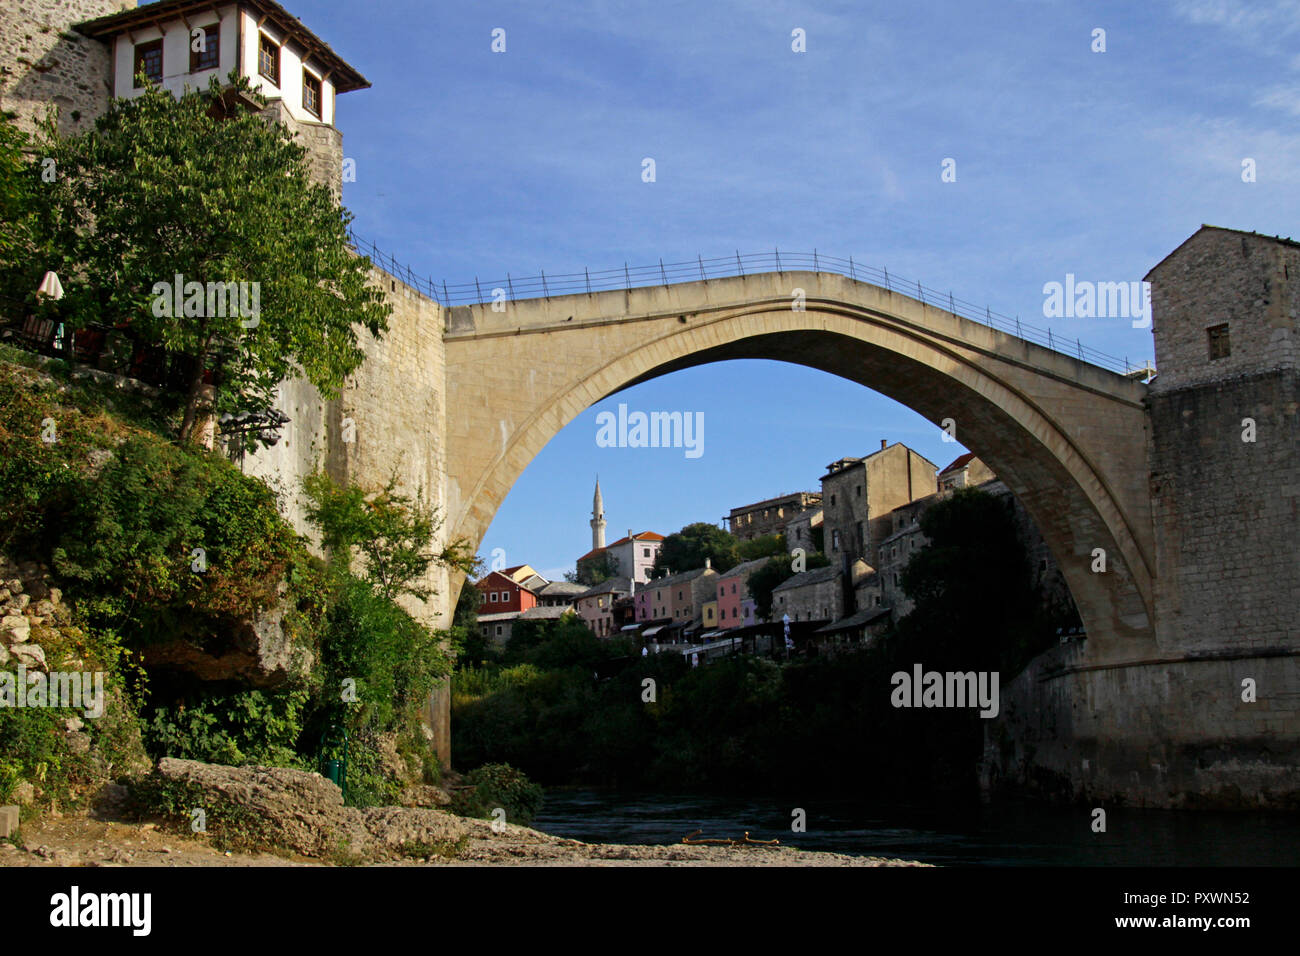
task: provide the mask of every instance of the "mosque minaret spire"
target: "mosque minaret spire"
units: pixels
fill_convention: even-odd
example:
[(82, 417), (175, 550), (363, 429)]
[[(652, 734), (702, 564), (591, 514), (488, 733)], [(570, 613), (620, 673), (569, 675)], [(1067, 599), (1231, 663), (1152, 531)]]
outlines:
[(592, 550), (605, 548), (605, 533), (606, 523), (604, 516), (603, 504), (598, 475), (597, 477), (593, 502), (592, 520), (589, 522), (592, 529)]

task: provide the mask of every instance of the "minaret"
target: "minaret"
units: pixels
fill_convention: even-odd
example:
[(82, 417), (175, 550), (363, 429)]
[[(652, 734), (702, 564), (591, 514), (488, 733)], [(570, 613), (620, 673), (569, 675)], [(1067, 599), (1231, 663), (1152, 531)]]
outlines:
[(598, 477), (597, 478), (593, 502), (593, 517), (591, 521), (593, 550), (605, 548), (605, 530), (606, 524), (603, 512), (603, 504)]

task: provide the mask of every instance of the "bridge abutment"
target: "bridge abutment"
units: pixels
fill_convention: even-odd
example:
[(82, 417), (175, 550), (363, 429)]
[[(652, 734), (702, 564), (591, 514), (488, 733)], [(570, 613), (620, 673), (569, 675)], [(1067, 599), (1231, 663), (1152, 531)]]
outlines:
[(1004, 715), (987, 731), (984, 782), (991, 789), (1019, 789), (1051, 797), (1165, 807), (1300, 808), (1300, 422), (1300, 386), (1296, 365), (1296, 320), (1300, 299), (1300, 244), (1206, 226), (1150, 273), (1158, 374), (1146, 396), (1150, 428), (1150, 498), (1156, 560), (1154, 583), (1155, 647), (1135, 657), (1104, 660), (1089, 647), (1073, 645), (1045, 654), (1004, 690)]

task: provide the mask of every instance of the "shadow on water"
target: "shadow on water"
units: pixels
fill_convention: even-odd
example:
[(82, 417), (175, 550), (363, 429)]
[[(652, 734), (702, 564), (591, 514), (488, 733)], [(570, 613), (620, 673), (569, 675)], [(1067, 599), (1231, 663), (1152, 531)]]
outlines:
[[(693, 830), (703, 829), (702, 838), (740, 838), (747, 829), (752, 839), (779, 839), (784, 846), (857, 855), (905, 858), (943, 865), (1008, 866), (1293, 866), (1300, 863), (1300, 813), (1228, 813), (1107, 808), (1106, 833), (1093, 833), (1091, 808), (1014, 803), (940, 810), (875, 806), (849, 799), (738, 798), (734, 796), (646, 793), (577, 789), (548, 790), (545, 806), (531, 826), (550, 834), (592, 842), (635, 844), (676, 843)], [(807, 832), (791, 832), (794, 808), (806, 810)]]

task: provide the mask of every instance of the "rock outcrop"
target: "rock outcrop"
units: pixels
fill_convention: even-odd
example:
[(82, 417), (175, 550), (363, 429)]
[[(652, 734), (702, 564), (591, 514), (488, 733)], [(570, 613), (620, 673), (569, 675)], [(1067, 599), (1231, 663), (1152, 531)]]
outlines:
[(157, 775), (167, 783), (188, 785), (207, 813), (208, 831), (214, 835), (225, 820), (240, 821), (255, 831), (260, 843), (309, 857), (326, 858), (339, 854), (371, 861), (409, 856), (412, 847), (450, 846), (467, 837), (471, 829), (466, 820), (434, 809), (395, 807), (359, 809), (345, 806), (341, 788), (318, 774), (283, 768), (224, 766), (166, 757), (158, 763)]

